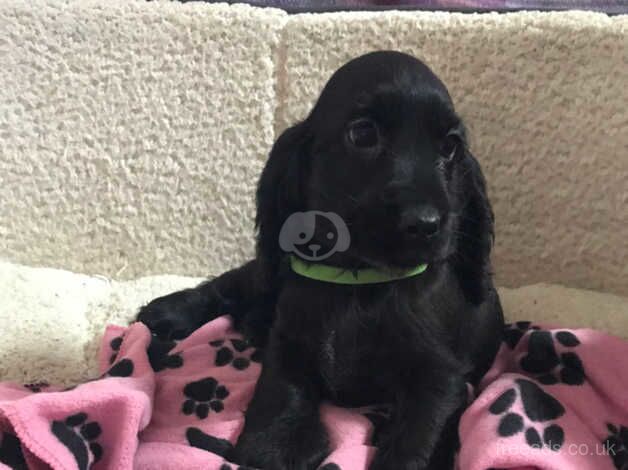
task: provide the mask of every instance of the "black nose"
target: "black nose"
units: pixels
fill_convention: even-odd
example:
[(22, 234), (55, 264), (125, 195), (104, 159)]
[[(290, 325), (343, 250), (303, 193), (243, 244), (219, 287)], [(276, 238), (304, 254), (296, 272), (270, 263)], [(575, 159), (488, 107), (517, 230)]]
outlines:
[(402, 213), (399, 227), (402, 232), (411, 237), (425, 236), (430, 237), (434, 236), (439, 232), (440, 228), (441, 218), (440, 214), (436, 208), (430, 205), (422, 205), (413, 208), (405, 209)]

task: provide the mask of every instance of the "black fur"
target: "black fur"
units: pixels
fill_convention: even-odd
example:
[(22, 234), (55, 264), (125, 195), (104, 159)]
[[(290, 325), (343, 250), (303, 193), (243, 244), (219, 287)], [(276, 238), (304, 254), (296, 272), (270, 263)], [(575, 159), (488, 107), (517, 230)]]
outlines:
[[(476, 383), (491, 364), (500, 342), (503, 321), (499, 300), (491, 280), (490, 255), (493, 238), (493, 217), (480, 167), (468, 149), (464, 128), (442, 83), (422, 62), (403, 53), (384, 51), (361, 56), (339, 69), (327, 84), (308, 118), (285, 131), (275, 143), (260, 180), (257, 195), (257, 254), (255, 260), (192, 289), (158, 298), (140, 310), (139, 319), (164, 338), (182, 336), (227, 310), (254, 344), (266, 345), (262, 374), (246, 415), (245, 427), (230, 457), (240, 464), (276, 470), (316, 469), (328, 451), (327, 435), (319, 420), (319, 405), (324, 400), (348, 407), (392, 402), (393, 411), (386, 429), (378, 430), (378, 450), (371, 469), (450, 469), (457, 446), (457, 420), (466, 403), (465, 382)], [(370, 267), (393, 270), (429, 263), (428, 271), (415, 277), (371, 286), (345, 286), (309, 280), (289, 271), (278, 240), (282, 225), (290, 214), (310, 210), (338, 213), (346, 223), (352, 236), (349, 250), (334, 253), (325, 263), (351, 269)], [(355, 130), (357, 120), (368, 120), (370, 145), (357, 144)], [(426, 207), (441, 220), (427, 228), (416, 214)], [(316, 233), (311, 240), (325, 247), (329, 242)]]

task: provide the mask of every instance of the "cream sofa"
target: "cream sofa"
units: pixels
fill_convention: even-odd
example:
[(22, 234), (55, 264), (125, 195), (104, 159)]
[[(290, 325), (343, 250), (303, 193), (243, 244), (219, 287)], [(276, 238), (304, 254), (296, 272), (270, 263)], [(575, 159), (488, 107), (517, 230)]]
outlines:
[(446, 82), (472, 134), (472, 148), (485, 170), (498, 224), (494, 263), (507, 317), (600, 328), (628, 338), (628, 254), (628, 85), (626, 74), (628, 51), (628, 17), (587, 13), (526, 13), (473, 15), (419, 12), (304, 14), (290, 16), (280, 10), (237, 6), (113, 0), (109, 1), (6, 0), (0, 3), (0, 260), (0, 379), (72, 383), (93, 375), (95, 348), (106, 323), (128, 323), (139, 305), (160, 294), (197, 283), (201, 277), (231, 268), (253, 254), (253, 190), (270, 146), (283, 127), (304, 116), (329, 74), (351, 57), (373, 49), (401, 49), (424, 59)]

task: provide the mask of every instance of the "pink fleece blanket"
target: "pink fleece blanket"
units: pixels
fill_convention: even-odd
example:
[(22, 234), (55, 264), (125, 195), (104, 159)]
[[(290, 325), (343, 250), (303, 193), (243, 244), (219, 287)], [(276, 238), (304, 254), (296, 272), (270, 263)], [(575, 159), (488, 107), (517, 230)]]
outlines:
[[(147, 469), (198, 469), (237, 470), (243, 468), (225, 461), (223, 457), (235, 442), (243, 424), (243, 415), (260, 371), (259, 354), (233, 331), (228, 317), (220, 317), (177, 344), (156, 349), (146, 328), (138, 323), (128, 328), (108, 327), (99, 356), (101, 378), (64, 391), (46, 384), (0, 385), (0, 469)], [(597, 470), (628, 469), (628, 342), (593, 330), (550, 329), (521, 322), (510, 326), (494, 366), (486, 376), (460, 423), (461, 447), (456, 465), (464, 470), (508, 469)], [(330, 434), (332, 451), (320, 468), (326, 470), (366, 469), (376, 450), (371, 444), (374, 423), (387, 419), (383, 409), (345, 409), (324, 405), (320, 412)]]

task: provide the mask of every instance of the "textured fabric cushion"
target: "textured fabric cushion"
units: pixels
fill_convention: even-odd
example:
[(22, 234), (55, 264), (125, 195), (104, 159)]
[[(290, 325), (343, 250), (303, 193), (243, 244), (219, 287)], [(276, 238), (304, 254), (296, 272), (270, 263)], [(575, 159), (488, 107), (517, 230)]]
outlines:
[(275, 73), (273, 60), (285, 14), (278, 10), (266, 10), (243, 6), (185, 4), (170, 2), (8, 0), (0, 3), (0, 249), (0, 256), (21, 262), (127, 278), (156, 273), (205, 273), (206, 266), (232, 266), (252, 251), (252, 212), (255, 182), (273, 138), (274, 87)]
[[(157, 296), (198, 284), (201, 278), (173, 276), (151, 276), (123, 282), (47, 268), (34, 268), (0, 262), (0, 369), (0, 380), (14, 380), (20, 382), (50, 381), (71, 384), (96, 375), (96, 350), (105, 327), (109, 323), (125, 325), (132, 321), (139, 307)], [(499, 289), (507, 321), (529, 320), (573, 327), (594, 327), (628, 339), (628, 298), (552, 285), (541, 284), (514, 289)]]
[(331, 72), (354, 55), (374, 49), (399, 48), (425, 59), (446, 81), (471, 131), (474, 150), (486, 170), (497, 217), (496, 275), (502, 284), (511, 286), (549, 282), (628, 294), (627, 177), (628, 123), (625, 110), (628, 94), (623, 78), (628, 46), (628, 17), (578, 12), (469, 15), (421, 12), (348, 13), (289, 16), (278, 10), (236, 6), (170, 2), (7, 0), (0, 3), (0, 258), (33, 265), (51, 266), (121, 279), (163, 273), (203, 276), (235, 266), (252, 253), (253, 187), (277, 131), (303, 116)]
[(53, 383), (74, 383), (94, 376), (96, 372), (96, 353), (99, 340), (107, 324), (127, 325), (131, 320), (139, 307), (157, 296), (197, 284), (200, 279), (171, 276), (146, 277), (136, 280), (124, 282), (115, 282), (103, 277), (93, 277), (50, 268), (32, 268), (0, 261), (0, 364), (0, 380), (13, 380), (26, 383), (44, 380)]

